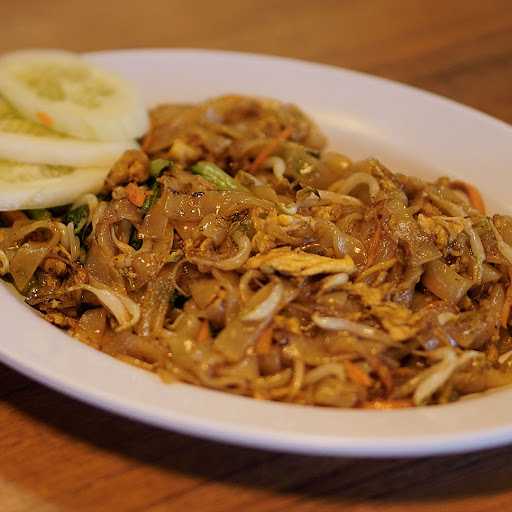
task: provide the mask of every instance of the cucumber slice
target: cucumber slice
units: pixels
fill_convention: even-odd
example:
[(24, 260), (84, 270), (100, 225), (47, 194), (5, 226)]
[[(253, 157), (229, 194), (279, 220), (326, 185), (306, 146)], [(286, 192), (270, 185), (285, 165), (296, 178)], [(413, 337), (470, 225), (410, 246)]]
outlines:
[(107, 167), (112, 166), (118, 157), (127, 149), (135, 149), (139, 146), (134, 141), (120, 142), (97, 142), (74, 139), (44, 126), (24, 118), (0, 96), (0, 159), (30, 163), (38, 163), (58, 165), (67, 165), (79, 167)]
[(57, 131), (83, 139), (110, 141), (127, 141), (141, 136), (148, 128), (148, 116), (142, 101), (131, 84), (113, 74), (95, 67), (76, 54), (58, 50), (22, 50), (3, 55), (0, 59), (0, 91), (14, 107), (30, 120), (40, 123)]
[(89, 192), (96, 193), (101, 189), (104, 180), (108, 173), (109, 169), (100, 167), (82, 168), (76, 168), (69, 166), (40, 165), (0, 160), (0, 211), (23, 209), (47, 208), (72, 203), (82, 195)]

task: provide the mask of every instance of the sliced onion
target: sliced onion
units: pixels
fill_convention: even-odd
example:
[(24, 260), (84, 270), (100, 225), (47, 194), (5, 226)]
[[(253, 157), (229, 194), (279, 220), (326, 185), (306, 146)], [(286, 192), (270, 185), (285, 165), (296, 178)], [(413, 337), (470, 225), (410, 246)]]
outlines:
[(124, 331), (136, 325), (140, 318), (140, 306), (128, 297), (116, 292), (84, 284), (71, 287), (67, 291), (69, 292), (77, 290), (85, 290), (94, 294), (100, 301), (114, 316), (119, 324), (115, 330), (118, 331)]
[(344, 272), (332, 275), (331, 275), (323, 279), (321, 282), (320, 292), (325, 292), (335, 290), (345, 284), (349, 281), (349, 275)]
[(325, 330), (336, 331), (340, 331), (342, 330), (347, 331), (360, 337), (388, 343), (393, 343), (393, 341), (389, 335), (380, 329), (346, 319), (335, 317), (323, 317), (316, 313), (313, 313), (312, 318), (313, 322), (319, 327)]
[(444, 356), (442, 361), (425, 371), (422, 378), (420, 373), (420, 383), (417, 387), (414, 393), (413, 398), (415, 405), (420, 405), (425, 402), (446, 382), (457, 366), (457, 358), (454, 350), (449, 350), (444, 351)]
[(339, 380), (344, 381), (346, 380), (346, 374), (345, 369), (343, 365), (339, 363), (328, 363), (317, 367), (309, 371), (306, 375), (304, 379), (304, 385), (309, 385), (314, 384), (319, 381), (327, 377), (333, 376), (338, 378)]
[(261, 276), (260, 272), (256, 270), (249, 270), (244, 273), (240, 279), (239, 284), (240, 296), (243, 302), (246, 302), (256, 293), (252, 291), (250, 285), (251, 281), (256, 278)]
[(348, 254), (351, 256), (357, 256), (358, 252), (354, 253), (354, 247), (350, 236), (345, 234), (333, 223), (324, 219), (317, 219), (314, 223), (315, 230), (321, 235), (325, 235), (329, 238), (335, 253), (336, 257), (341, 258)]
[(362, 172), (357, 172), (352, 174), (347, 178), (339, 180), (329, 187), (330, 190), (341, 194), (349, 195), (356, 187), (363, 184), (368, 186), (370, 198), (374, 199), (380, 191), (380, 186), (377, 180), (370, 174)]
[(273, 156), (266, 159), (263, 163), (264, 167), (272, 168), (273, 172), (275, 176), (278, 180), (282, 180), (286, 171), (286, 165), (285, 161), (281, 158), (277, 156)]
[(476, 282), (480, 283), (482, 279), (483, 269), (483, 264), (486, 257), (482, 242), (479, 236), (474, 229), (469, 219), (464, 219), (464, 229), (469, 238), (470, 243), (474, 258), (475, 258), (478, 270)]
[(318, 190), (319, 197), (323, 202), (327, 202), (333, 204), (338, 204), (348, 206), (353, 206), (360, 207), (364, 206), (364, 203), (358, 199), (352, 196), (331, 191), (332, 190)]
[(251, 242), (249, 238), (240, 231), (236, 231), (231, 235), (237, 246), (238, 250), (236, 254), (228, 258), (216, 260), (203, 257), (192, 256), (187, 258), (189, 261), (198, 265), (203, 265), (216, 268), (223, 270), (232, 270), (240, 268), (249, 258), (251, 251)]
[(288, 303), (295, 299), (296, 295), (296, 290), (283, 284), (282, 300), (269, 311), (264, 319), (257, 321), (250, 321), (240, 319), (247, 311), (251, 311), (261, 302), (262, 298), (260, 294), (261, 290), (254, 295), (249, 301), (243, 313), (236, 317), (226, 324), (226, 327), (220, 332), (215, 341), (215, 348), (221, 352), (230, 362), (237, 362), (241, 360), (246, 352), (247, 348), (254, 344), (263, 331), (269, 324), (275, 314)]
[(457, 368), (464, 365), (473, 359), (482, 357), (482, 353), (475, 351), (467, 351), (459, 358), (453, 349), (447, 347), (430, 353), (430, 357), (442, 357), (442, 361), (425, 371), (414, 379), (421, 381), (414, 392), (413, 399), (415, 405), (419, 405), (423, 404), (439, 389), (444, 385)]
[(241, 312), (240, 320), (247, 322), (259, 321), (268, 318), (278, 306), (283, 296), (283, 286), (279, 280), (274, 283), (270, 283), (253, 295), (250, 302), (255, 302), (262, 297), (266, 297), (254, 307), (251, 307)]

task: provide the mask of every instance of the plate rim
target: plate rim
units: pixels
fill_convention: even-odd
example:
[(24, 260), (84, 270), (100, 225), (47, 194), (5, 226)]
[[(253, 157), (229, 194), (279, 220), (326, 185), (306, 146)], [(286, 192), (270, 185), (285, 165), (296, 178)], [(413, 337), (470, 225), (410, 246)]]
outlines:
[[(371, 441), (366, 438), (336, 437), (334, 442), (330, 437), (307, 434), (298, 434), (286, 440), (270, 431), (245, 431), (210, 421), (206, 430), (203, 422), (183, 416), (170, 420), (168, 416), (163, 416), (155, 410), (151, 410), (149, 416), (144, 416), (139, 407), (128, 399), (122, 400), (105, 392), (84, 390), (82, 385), (70, 382), (63, 383), (63, 379), (37, 366), (12, 357), (0, 347), (0, 360), (17, 371), (59, 392), (99, 408), (162, 428), (223, 442), (265, 449), (314, 455), (330, 455), (360, 457), (380, 457), (397, 456), (408, 457), (457, 453), (498, 446), (512, 441), (512, 425), (488, 429), (483, 432), (476, 431), (457, 436), (439, 435), (408, 439), (387, 437), (385, 441), (379, 437)], [(512, 126), (483, 112), (440, 95), (409, 85), (366, 73), (321, 63), (263, 54), (192, 48), (146, 48), (138, 49), (104, 50), (84, 53), (85, 56), (114, 57), (125, 55), (159, 53), (232, 56), (261, 60), (280, 61), (302, 66), (307, 65), (322, 71), (341, 72), (395, 88), (399, 88), (444, 104), (458, 111), (469, 113), (501, 130), (505, 129), (512, 137)], [(369, 414), (401, 415), (401, 411), (373, 411)], [(344, 410), (343, 415), (360, 414), (364, 411)], [(279, 403), (279, 407), (304, 407)], [(142, 371), (132, 367), (130, 371)]]

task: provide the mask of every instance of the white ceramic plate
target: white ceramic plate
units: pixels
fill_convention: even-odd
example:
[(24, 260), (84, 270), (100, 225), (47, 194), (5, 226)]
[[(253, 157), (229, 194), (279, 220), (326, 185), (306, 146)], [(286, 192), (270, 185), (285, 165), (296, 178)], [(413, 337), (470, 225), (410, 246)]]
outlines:
[[(165, 385), (153, 375), (119, 362), (76, 341), (44, 321), (4, 286), (0, 286), (0, 360), (40, 382), (90, 404), (155, 425), (190, 434), (256, 447), (314, 454), (365, 456), (407, 456), (460, 452), (512, 442), (512, 391), (502, 390), (481, 398), (443, 406), (391, 411), (338, 410), (263, 402), (181, 384)], [(447, 174), (464, 178), (478, 185), (494, 209), (507, 210), (512, 166), (512, 127), (483, 114), (433, 95), (398, 84), (353, 72), (320, 65), (265, 56), (195, 50), (106, 51), (88, 56), (91, 60), (123, 75), (138, 86), (149, 106), (166, 101), (195, 101), (226, 92), (266, 95), (297, 103), (314, 117), (331, 138), (332, 146), (356, 158), (377, 156), (393, 169), (425, 176)]]

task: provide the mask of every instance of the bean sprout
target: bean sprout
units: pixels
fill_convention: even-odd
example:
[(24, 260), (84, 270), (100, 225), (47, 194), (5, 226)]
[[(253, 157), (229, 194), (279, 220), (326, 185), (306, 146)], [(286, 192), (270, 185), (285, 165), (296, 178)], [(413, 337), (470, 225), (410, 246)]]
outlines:
[(278, 180), (282, 180), (286, 171), (286, 165), (285, 161), (281, 158), (277, 156), (273, 156), (268, 158), (264, 161), (263, 166), (268, 168), (272, 168), (273, 172), (275, 176)]

